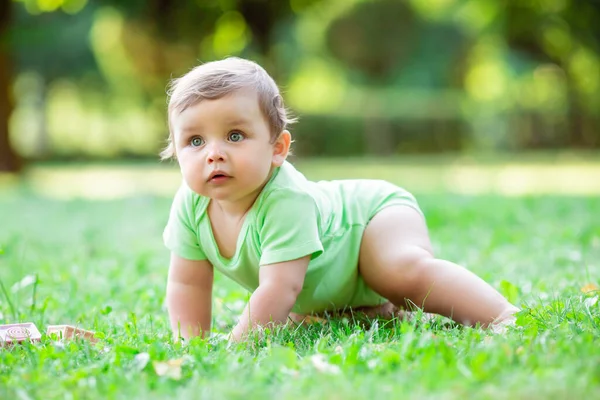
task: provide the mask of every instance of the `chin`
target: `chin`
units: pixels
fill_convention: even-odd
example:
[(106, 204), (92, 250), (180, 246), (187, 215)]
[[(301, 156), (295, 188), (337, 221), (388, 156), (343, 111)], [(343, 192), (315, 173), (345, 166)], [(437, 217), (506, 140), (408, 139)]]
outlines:
[(218, 194), (212, 193), (209, 195), (205, 195), (205, 196), (210, 198), (211, 199), (219, 201), (224, 201), (231, 200), (231, 196), (226, 194)]
[(207, 197), (211, 196), (210, 195), (205, 189), (204, 187), (195, 185), (192, 185), (188, 183), (188, 187), (195, 193), (200, 196)]
[(233, 193), (229, 190), (212, 190), (208, 192), (206, 192), (202, 195), (210, 198), (215, 200), (224, 201), (228, 200), (230, 201), (235, 199), (235, 193)]

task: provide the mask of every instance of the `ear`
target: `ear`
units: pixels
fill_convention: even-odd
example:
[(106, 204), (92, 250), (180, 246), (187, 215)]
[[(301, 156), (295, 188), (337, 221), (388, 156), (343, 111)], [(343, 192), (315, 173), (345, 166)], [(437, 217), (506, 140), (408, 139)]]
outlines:
[(273, 150), (272, 165), (276, 167), (281, 166), (286, 159), (289, 152), (290, 147), (291, 143), (291, 135), (289, 131), (283, 130), (278, 137), (273, 145)]

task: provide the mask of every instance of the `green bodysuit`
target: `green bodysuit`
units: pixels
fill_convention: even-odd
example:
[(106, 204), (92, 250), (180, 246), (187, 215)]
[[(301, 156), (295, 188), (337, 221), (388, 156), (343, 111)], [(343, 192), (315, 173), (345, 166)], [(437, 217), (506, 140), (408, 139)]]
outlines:
[(234, 256), (228, 260), (220, 254), (212, 230), (207, 211), (210, 199), (196, 194), (184, 184), (179, 189), (172, 205), (170, 217), (164, 232), (164, 240), (166, 247), (182, 258), (193, 260), (207, 260), (218, 270), (252, 292), (259, 286), (259, 266), (289, 261), (311, 255), (303, 287), (292, 311), (304, 314), (361, 306), (377, 305), (387, 301), (369, 288), (358, 273), (359, 250), (363, 233), (367, 224), (377, 212), (390, 205), (404, 205), (412, 207), (422, 214), (414, 197), (406, 191), (388, 182), (379, 180), (347, 180), (312, 182), (308, 180), (289, 163), (285, 162), (281, 167), (277, 168), (246, 216), (240, 231)]

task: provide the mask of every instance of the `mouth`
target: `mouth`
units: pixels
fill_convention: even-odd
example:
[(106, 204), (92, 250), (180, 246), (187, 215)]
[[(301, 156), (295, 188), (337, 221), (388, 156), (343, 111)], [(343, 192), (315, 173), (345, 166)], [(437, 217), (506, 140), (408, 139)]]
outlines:
[(206, 181), (211, 182), (220, 182), (228, 179), (232, 177), (231, 176), (224, 172), (220, 171), (213, 171), (209, 176), (208, 180)]

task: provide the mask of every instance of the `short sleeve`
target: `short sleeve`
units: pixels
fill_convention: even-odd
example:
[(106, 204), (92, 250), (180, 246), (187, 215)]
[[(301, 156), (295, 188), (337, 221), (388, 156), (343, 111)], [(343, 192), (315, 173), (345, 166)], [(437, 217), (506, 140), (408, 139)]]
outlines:
[(183, 184), (179, 189), (175, 196), (171, 207), (169, 219), (163, 233), (163, 240), (166, 247), (173, 252), (183, 258), (191, 260), (203, 260), (208, 259), (198, 243), (197, 228), (195, 223), (194, 200), (192, 191)]
[(320, 239), (319, 228), (319, 213), (314, 199), (309, 194), (283, 189), (272, 191), (265, 199), (261, 207), (261, 219), (262, 225), (259, 229), (261, 252), (260, 265), (266, 265), (289, 261), (311, 255), (311, 260), (323, 253), (323, 247)]

